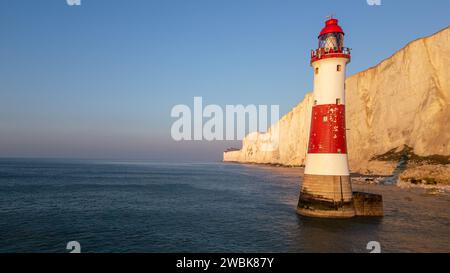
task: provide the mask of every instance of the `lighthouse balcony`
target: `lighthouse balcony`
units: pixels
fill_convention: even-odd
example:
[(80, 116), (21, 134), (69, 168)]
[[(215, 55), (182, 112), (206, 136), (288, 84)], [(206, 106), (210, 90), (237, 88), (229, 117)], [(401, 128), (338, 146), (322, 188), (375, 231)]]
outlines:
[(344, 47), (338, 48), (340, 47), (335, 47), (333, 48), (320, 48), (311, 51), (311, 63), (312, 63), (319, 60), (329, 58), (346, 58), (350, 60), (351, 56), (351, 49), (349, 48)]

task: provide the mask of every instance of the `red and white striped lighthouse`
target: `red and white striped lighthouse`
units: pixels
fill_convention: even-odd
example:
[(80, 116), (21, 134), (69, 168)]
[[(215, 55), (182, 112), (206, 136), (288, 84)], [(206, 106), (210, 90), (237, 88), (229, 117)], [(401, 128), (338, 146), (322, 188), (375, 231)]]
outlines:
[(312, 112), (309, 143), (305, 166), (305, 173), (297, 210), (300, 215), (318, 217), (344, 218), (355, 216), (349, 172), (346, 139), (345, 110), (345, 76), (346, 66), (350, 61), (350, 49), (344, 47), (344, 33), (337, 20), (332, 18), (325, 22), (325, 26), (318, 36), (319, 44), (317, 49), (311, 52), (311, 65), (314, 71), (314, 103)]

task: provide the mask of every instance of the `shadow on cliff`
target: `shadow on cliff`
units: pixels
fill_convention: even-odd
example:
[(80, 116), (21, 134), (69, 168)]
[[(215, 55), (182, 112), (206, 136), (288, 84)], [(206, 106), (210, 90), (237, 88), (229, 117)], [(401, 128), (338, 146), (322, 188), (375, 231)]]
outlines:
[(381, 155), (378, 155), (371, 158), (371, 161), (384, 161), (397, 162), (396, 167), (390, 176), (383, 179), (380, 183), (382, 184), (391, 185), (396, 184), (399, 178), (404, 171), (406, 171), (408, 164), (417, 165), (421, 165), (425, 164), (435, 165), (450, 164), (450, 156), (437, 155), (421, 156), (414, 153), (414, 149), (406, 145), (404, 145), (393, 149)]
[(396, 184), (400, 176), (407, 168), (409, 157), (407, 152), (406, 151), (402, 153), (402, 154), (397, 162), (396, 168), (394, 170), (391, 175), (381, 180), (381, 184), (388, 185), (392, 185)]
[(399, 150), (400, 147), (395, 148), (381, 155), (374, 156), (371, 161), (375, 160), (382, 161), (392, 161), (397, 162), (396, 167), (390, 176), (383, 178), (380, 182), (380, 184), (387, 185), (392, 185), (396, 184), (400, 176), (407, 168), (408, 162), (410, 158), (413, 153), (413, 148), (404, 145), (402, 150)]

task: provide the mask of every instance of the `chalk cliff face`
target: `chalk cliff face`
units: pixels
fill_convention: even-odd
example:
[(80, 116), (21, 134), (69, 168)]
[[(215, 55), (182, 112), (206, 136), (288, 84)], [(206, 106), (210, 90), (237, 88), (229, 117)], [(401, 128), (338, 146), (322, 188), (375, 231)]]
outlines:
[[(397, 162), (386, 160), (373, 160), (373, 159), (394, 149), (402, 150), (405, 145), (411, 148), (415, 155), (424, 157), (432, 155), (450, 156), (450, 26), (434, 35), (414, 41), (374, 67), (349, 77), (346, 81), (346, 114), (348, 151), (351, 171), (358, 172), (390, 173), (395, 167)], [(244, 138), (241, 151), (224, 152), (224, 161), (290, 165), (304, 165), (308, 142), (311, 113), (313, 102), (312, 94), (308, 93), (300, 103), (265, 133), (253, 133)]]

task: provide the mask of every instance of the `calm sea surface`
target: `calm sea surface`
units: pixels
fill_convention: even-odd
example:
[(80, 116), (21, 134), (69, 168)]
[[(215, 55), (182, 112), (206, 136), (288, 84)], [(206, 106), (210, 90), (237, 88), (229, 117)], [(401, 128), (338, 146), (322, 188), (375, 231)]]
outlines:
[(173, 164), (95, 161), (69, 161), (0, 159), (0, 252), (67, 252), (66, 243), (75, 240), (81, 243), (82, 252), (368, 252), (365, 247), (369, 241), (379, 241), (383, 252), (450, 252), (450, 198), (449, 194), (431, 195), (420, 189), (400, 189), (395, 186), (363, 185), (354, 185), (354, 188), (383, 194), (385, 209), (385, 217), (380, 219), (358, 218), (347, 220), (332, 220), (310, 219), (298, 216), (295, 211), (298, 198), (301, 168), (283, 168), (263, 166), (215, 163), (209, 164)]

